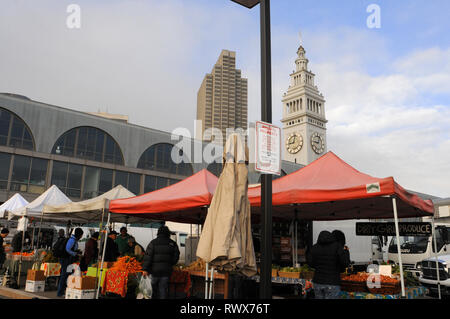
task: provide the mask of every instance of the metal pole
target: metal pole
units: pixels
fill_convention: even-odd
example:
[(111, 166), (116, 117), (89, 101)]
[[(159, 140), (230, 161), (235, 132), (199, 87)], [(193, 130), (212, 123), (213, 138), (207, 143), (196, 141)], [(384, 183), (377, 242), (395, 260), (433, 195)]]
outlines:
[[(97, 261), (96, 280), (96, 287), (98, 288), (101, 283), (101, 278), (98, 277), (99, 273), (100, 250), (99, 249), (97, 256)], [(103, 207), (102, 212), (102, 217), (101, 222), (99, 226), (99, 237), (97, 241), (100, 245), (103, 238), (102, 234), (102, 230), (104, 219), (104, 214), (105, 210)], [(101, 245), (98, 247), (101, 248)], [(106, 239), (106, 236), (105, 237)]]
[[(36, 246), (38, 246), (35, 248), (39, 249), (39, 240), (42, 226), (43, 218), (43, 210), (41, 213), (40, 225), (39, 226), (38, 237)], [(33, 230), (33, 236), (34, 234), (34, 228)], [(33, 243), (34, 245), (34, 241), (33, 239)]]
[[(107, 235), (104, 235), (105, 239), (103, 249), (101, 264), (100, 271), (100, 283), (101, 281), (103, 271), (103, 267), (105, 254), (107, 241)], [(107, 224), (104, 226), (108, 226), (109, 226), (110, 218), (111, 213), (109, 211), (108, 213)], [(98, 285), (97, 288), (96, 299), (98, 299), (99, 295), (99, 291), (100, 285)], [(106, 231), (106, 227), (105, 227), (105, 231)]]
[(398, 216), (397, 211), (396, 198), (392, 197), (393, 206), (394, 214), (395, 225), (397, 244), (397, 251), (399, 263), (400, 271), (401, 288), (402, 292), (402, 298), (405, 298), (405, 288), (403, 274), (403, 269), (401, 253), (399, 237), (399, 233)]
[(432, 218), (432, 228), (433, 234), (434, 250), (434, 254), (436, 261), (435, 260), (436, 266), (437, 281), (438, 291), (438, 295), (439, 299), (441, 299), (440, 280), (439, 266), (438, 259), (437, 245), (436, 236), (436, 231), (434, 221), (434, 215)]
[(205, 280), (205, 299), (208, 299), (208, 275), (209, 263), (206, 263), (206, 267)]
[(17, 284), (20, 289), (20, 280), (22, 264), (22, 260), (23, 246), (24, 242), (25, 232), (26, 227), (24, 225), (24, 230), (22, 232), (22, 237), (21, 248), (19, 262), (18, 275), (17, 280)]
[[(272, 253), (272, 174), (262, 174), (261, 179), (261, 235), (261, 269), (260, 292), (260, 298), (265, 299), (272, 299), (271, 275)], [(271, 66), (271, 49), (270, 26), (270, 0), (260, 0), (260, 20), (261, 42), (261, 120), (268, 123), (272, 123)]]

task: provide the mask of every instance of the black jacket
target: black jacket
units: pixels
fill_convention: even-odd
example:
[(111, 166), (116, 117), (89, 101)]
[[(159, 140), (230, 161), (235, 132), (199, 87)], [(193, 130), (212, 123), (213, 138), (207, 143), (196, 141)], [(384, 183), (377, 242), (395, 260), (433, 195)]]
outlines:
[(3, 245), (4, 240), (3, 237), (0, 236), (0, 267), (3, 264), (6, 259), (6, 255)]
[(307, 257), (308, 258), (307, 262), (315, 271), (313, 282), (318, 284), (335, 285), (340, 285), (340, 275), (350, 263), (349, 252), (343, 249), (342, 245), (339, 244), (331, 233), (327, 231), (322, 231), (319, 235), (317, 242), (312, 248)]
[[(14, 235), (11, 244), (13, 253), (14, 252), (20, 252), (22, 248), (22, 235), (23, 237), (22, 230)], [(24, 237), (25, 241), (24, 246), (26, 242), (30, 240), (29, 234), (26, 231)]]
[(178, 246), (176, 242), (170, 239), (169, 235), (161, 234), (155, 239), (150, 242), (145, 252), (142, 269), (146, 271), (151, 274), (155, 277), (170, 277), (172, 270), (173, 266), (178, 262), (180, 253)]
[(109, 262), (115, 262), (119, 256), (120, 255), (119, 250), (117, 243), (115, 243), (115, 241), (109, 237), (108, 236), (106, 243), (105, 256), (104, 261)]

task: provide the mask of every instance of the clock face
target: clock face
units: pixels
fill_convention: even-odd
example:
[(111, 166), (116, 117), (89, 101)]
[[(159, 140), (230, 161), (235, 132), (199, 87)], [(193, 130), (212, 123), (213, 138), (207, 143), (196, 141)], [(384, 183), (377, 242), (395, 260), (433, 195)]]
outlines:
[(312, 134), (311, 138), (311, 142), (312, 148), (315, 153), (319, 154), (323, 153), (324, 149), (325, 149), (325, 145), (323, 137), (318, 133), (316, 132)]
[(301, 149), (303, 145), (303, 138), (301, 135), (301, 134), (294, 132), (296, 133), (292, 133), (287, 137), (286, 142), (286, 148), (289, 153), (294, 154), (298, 153)]

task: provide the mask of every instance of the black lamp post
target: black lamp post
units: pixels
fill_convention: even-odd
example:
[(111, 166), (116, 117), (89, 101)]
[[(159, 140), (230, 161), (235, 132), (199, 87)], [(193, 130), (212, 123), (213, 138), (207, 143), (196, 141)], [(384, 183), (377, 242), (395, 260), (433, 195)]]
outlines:
[[(248, 8), (253, 8), (256, 4), (260, 3), (260, 22), (261, 44), (261, 120), (265, 122), (272, 123), (272, 112), (271, 79), (271, 49), (270, 26), (270, 0), (231, 0)], [(271, 275), (272, 255), (272, 174), (262, 174), (261, 183), (261, 253), (260, 295), (261, 299), (272, 299)]]

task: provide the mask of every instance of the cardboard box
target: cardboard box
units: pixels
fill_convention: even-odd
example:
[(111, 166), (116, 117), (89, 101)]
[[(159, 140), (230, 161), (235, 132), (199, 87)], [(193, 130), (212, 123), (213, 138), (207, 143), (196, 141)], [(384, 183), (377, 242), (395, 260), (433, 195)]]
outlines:
[(66, 288), (65, 299), (95, 299), (96, 291), (95, 289), (82, 290), (78, 289)]
[(100, 280), (100, 273), (101, 275), (100, 286), (103, 286), (104, 281), (106, 276), (106, 274), (108, 270), (105, 267), (102, 272), (99, 268), (97, 271), (97, 268), (91, 267), (89, 267), (86, 275), (92, 277), (99, 277)]
[(30, 292), (43, 292), (45, 288), (45, 281), (35, 281), (27, 280), (26, 282), (25, 291)]
[(45, 281), (45, 277), (44, 272), (43, 270), (33, 270), (29, 269), (27, 273), (27, 280), (32, 281)]
[(67, 280), (67, 287), (73, 289), (85, 290), (94, 289), (96, 288), (96, 279), (95, 277), (85, 276), (86, 277), (76, 276), (70, 275)]

